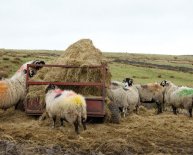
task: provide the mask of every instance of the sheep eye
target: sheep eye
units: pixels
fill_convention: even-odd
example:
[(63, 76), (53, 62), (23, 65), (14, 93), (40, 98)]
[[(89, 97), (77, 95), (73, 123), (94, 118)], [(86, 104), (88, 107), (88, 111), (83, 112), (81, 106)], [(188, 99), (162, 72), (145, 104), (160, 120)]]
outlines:
[(29, 71), (29, 76), (32, 77), (35, 75), (35, 72), (32, 70)]

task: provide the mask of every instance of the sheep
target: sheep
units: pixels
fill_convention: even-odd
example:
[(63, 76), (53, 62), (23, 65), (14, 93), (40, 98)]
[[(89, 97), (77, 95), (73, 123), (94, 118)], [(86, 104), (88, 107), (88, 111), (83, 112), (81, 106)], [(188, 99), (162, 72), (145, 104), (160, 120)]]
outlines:
[(131, 78), (125, 78), (122, 83), (120, 82), (113, 82), (116, 84), (110, 84), (114, 86), (113, 87), (114, 89), (122, 87), (125, 88), (132, 86), (136, 88), (137, 88), (139, 94), (140, 100), (140, 102), (144, 103), (149, 102), (155, 102), (157, 106), (158, 112), (157, 110), (157, 114), (162, 113), (164, 106), (164, 88), (159, 85), (161, 84), (157, 83), (150, 83), (143, 85), (137, 84), (133, 84), (133, 79)]
[(166, 101), (167, 105), (172, 106), (173, 112), (175, 114), (177, 114), (177, 108), (181, 108), (185, 109), (189, 112), (189, 116), (192, 117), (193, 99), (193, 88), (181, 86), (182, 87), (179, 87), (174, 84), (170, 81), (165, 80), (160, 83), (161, 87), (162, 85), (165, 89), (165, 103)]
[(122, 84), (117, 87), (117, 89), (109, 89), (107, 92), (108, 97), (109, 97), (112, 102), (117, 104), (119, 108), (122, 112), (123, 117), (125, 117), (129, 109), (129, 113), (134, 112), (132, 111), (136, 110), (136, 113), (140, 102), (139, 97), (138, 90), (134, 87), (127, 83), (127, 84), (131, 86), (127, 87), (123, 86), (125, 87), (123, 89)]
[[(14, 105), (16, 109), (17, 107), (19, 102), (23, 101), (25, 97), (26, 93), (26, 80), (27, 68), (27, 64), (45, 64), (44, 61), (40, 61), (36, 60), (35, 61), (31, 61), (26, 63), (22, 65), (18, 71), (9, 79), (4, 79), (0, 81), (0, 108), (4, 110), (6, 110)], [(35, 67), (29, 69), (29, 77), (33, 77), (36, 73), (36, 70), (40, 69), (40, 67), (37, 68)]]
[(124, 82), (115, 81), (111, 81), (110, 89), (124, 88), (125, 88), (125, 83), (128, 83), (128, 86), (132, 86), (133, 84), (133, 79), (129, 78), (127, 78), (122, 81)]
[(118, 105), (117, 107), (119, 108), (124, 118), (126, 115), (128, 106), (127, 97), (128, 97), (126, 91), (122, 88), (118, 88), (116, 89), (108, 89), (107, 91), (107, 95), (112, 102), (117, 105)]
[(134, 86), (138, 89), (138, 90), (140, 98), (140, 100), (142, 103), (151, 102), (155, 102), (157, 106), (157, 114), (159, 114), (163, 112), (164, 106), (164, 88), (158, 83), (147, 83), (149, 84), (142, 85), (138, 84)]
[(72, 124), (74, 124), (75, 130), (76, 133), (79, 134), (79, 127), (82, 123), (83, 127), (83, 129), (86, 130), (86, 122), (87, 116), (86, 103), (85, 99), (82, 95), (78, 94), (77, 95), (74, 91), (68, 90), (62, 90), (57, 87), (57, 86), (51, 84), (49, 85), (48, 85), (45, 91), (46, 95), (45, 99), (46, 105), (46, 111), (48, 114), (51, 119), (52, 117), (53, 123), (52, 127), (54, 128), (55, 126), (56, 118), (59, 117), (61, 122), (61, 126), (63, 126), (63, 122), (64, 120)]

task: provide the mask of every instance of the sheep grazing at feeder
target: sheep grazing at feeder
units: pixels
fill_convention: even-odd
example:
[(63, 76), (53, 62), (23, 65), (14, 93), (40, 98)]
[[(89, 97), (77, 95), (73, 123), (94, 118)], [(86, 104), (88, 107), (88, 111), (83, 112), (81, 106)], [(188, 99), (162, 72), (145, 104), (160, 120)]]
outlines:
[[(140, 100), (138, 91), (136, 87), (132, 86), (133, 80), (129, 78), (125, 78), (127, 79), (122, 81), (124, 82), (117, 82), (115, 86), (114, 84), (115, 87), (110, 87), (110, 89), (108, 91), (108, 96), (113, 103), (116, 104), (117, 104), (118, 108), (122, 111), (123, 117), (125, 117), (127, 113), (132, 113), (134, 111), (138, 112), (137, 111), (138, 107), (140, 103)], [(112, 86), (112, 83), (111, 84)]]
[(189, 113), (190, 117), (192, 117), (193, 99), (193, 88), (185, 87), (184, 86), (180, 87), (176, 86), (176, 85), (169, 81), (164, 80), (159, 84), (165, 88), (165, 92), (164, 97), (165, 95), (165, 101), (167, 105), (172, 106), (173, 112), (175, 114), (177, 114), (177, 108), (179, 108), (186, 109)]
[(86, 122), (87, 116), (86, 103), (85, 99), (82, 95), (78, 94), (77, 95), (74, 91), (68, 90), (62, 90), (57, 87), (57, 86), (50, 84), (46, 89), (45, 94), (46, 92), (45, 102), (46, 100), (46, 112), (48, 113), (49, 117), (53, 119), (53, 124), (52, 126), (54, 129), (57, 116), (59, 119), (60, 117), (61, 125), (62, 126), (63, 126), (63, 122), (64, 120), (72, 124), (74, 124), (75, 130), (76, 133), (79, 134), (79, 127), (82, 123), (84, 130), (86, 130)]
[(127, 113), (128, 105), (129, 107), (127, 100), (128, 100), (128, 96), (127, 95), (126, 90), (125, 90), (122, 88), (118, 88), (116, 89), (108, 89), (107, 91), (107, 95), (111, 101), (112, 103), (117, 105), (117, 108), (119, 108), (123, 117), (125, 117)]
[[(26, 80), (27, 68), (27, 64), (45, 64), (44, 61), (40, 61), (36, 60), (35, 61), (31, 61), (26, 63), (22, 65), (18, 71), (9, 79), (5, 79), (1, 81), (0, 82), (0, 108), (5, 110), (13, 106), (15, 106), (16, 109), (18, 104), (18, 103), (23, 101), (25, 99), (26, 93)], [(36, 73), (36, 71), (40, 69), (42, 67), (30, 67), (29, 70), (29, 77), (33, 77)]]

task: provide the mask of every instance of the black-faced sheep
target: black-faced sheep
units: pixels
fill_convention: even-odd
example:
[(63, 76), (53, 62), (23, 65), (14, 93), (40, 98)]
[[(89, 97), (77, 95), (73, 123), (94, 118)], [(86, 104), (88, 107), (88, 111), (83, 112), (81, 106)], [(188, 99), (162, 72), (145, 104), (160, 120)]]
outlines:
[(169, 81), (164, 80), (159, 84), (165, 88), (165, 92), (164, 97), (165, 95), (165, 101), (167, 105), (172, 106), (173, 112), (175, 114), (177, 114), (177, 108), (181, 108), (186, 109), (189, 113), (190, 117), (192, 117), (193, 99), (193, 88), (185, 87), (184, 86), (180, 87), (176, 86), (176, 85)]
[[(22, 65), (18, 71), (9, 79), (5, 79), (1, 81), (0, 82), (0, 108), (5, 110), (13, 106), (17, 107), (17, 103), (24, 100), (26, 93), (26, 78), (27, 68), (27, 64), (45, 64), (44, 61), (40, 61), (36, 60), (35, 61), (31, 61), (26, 63)], [(33, 67), (35, 68), (30, 68), (29, 73), (29, 77), (30, 77), (34, 76), (37, 70), (41, 68), (39, 67), (37, 68)]]
[(52, 126), (54, 129), (55, 125), (56, 117), (60, 118), (61, 122), (62, 127), (63, 126), (63, 122), (64, 120), (72, 124), (74, 124), (75, 130), (76, 133), (79, 134), (79, 127), (82, 123), (84, 130), (86, 130), (86, 122), (87, 116), (86, 103), (85, 98), (81, 95), (77, 94), (73, 91), (67, 90), (62, 90), (57, 87), (58, 86), (52, 85), (50, 84), (46, 89), (46, 96), (45, 100), (46, 102), (46, 112), (48, 113), (49, 117), (53, 119), (53, 126)]
[(113, 89), (108, 90), (108, 96), (112, 102), (118, 105), (118, 106), (122, 111), (124, 118), (127, 113), (129, 110), (129, 113), (133, 112), (135, 109), (137, 113), (137, 109), (140, 103), (140, 100), (138, 91), (136, 87), (132, 86), (133, 80), (128, 78), (122, 83), (121, 82), (117, 83), (117, 87)]

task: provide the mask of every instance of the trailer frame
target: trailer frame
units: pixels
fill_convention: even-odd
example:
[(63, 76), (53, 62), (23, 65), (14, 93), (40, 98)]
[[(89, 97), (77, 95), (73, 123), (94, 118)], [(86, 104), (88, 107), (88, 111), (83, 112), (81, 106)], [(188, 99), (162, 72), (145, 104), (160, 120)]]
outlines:
[[(87, 115), (91, 117), (104, 117), (105, 115), (105, 108), (106, 88), (105, 81), (106, 77), (107, 67), (105, 64), (103, 64), (99, 66), (80, 66), (60, 65), (42, 65), (32, 64), (28, 64), (27, 67), (26, 84), (26, 88), (27, 92), (29, 91), (29, 87), (32, 85), (50, 85), (48, 84), (71, 86), (78, 86), (82, 87), (86, 86), (99, 87), (101, 88), (101, 96), (93, 97), (89, 97), (85, 96), (87, 107)], [(100, 68), (101, 73), (102, 77), (102, 82), (61, 82), (63, 81), (58, 82), (54, 82), (46, 81), (42, 82), (38, 81), (32, 81), (29, 77), (29, 68), (31, 67), (59, 67), (68, 69), (69, 68), (84, 68), (95, 69)], [(26, 98), (25, 102), (24, 100), (24, 104), (25, 112), (29, 115), (41, 115), (44, 111), (45, 107), (41, 106), (46, 104), (40, 103), (40, 99), (38, 96), (34, 98)]]

